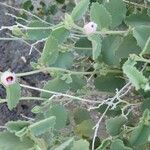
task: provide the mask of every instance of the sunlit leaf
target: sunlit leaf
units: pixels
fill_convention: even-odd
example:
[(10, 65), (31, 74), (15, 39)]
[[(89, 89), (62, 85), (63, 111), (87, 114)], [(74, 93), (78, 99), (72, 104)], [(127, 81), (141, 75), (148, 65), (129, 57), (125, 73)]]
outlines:
[(79, 124), (75, 126), (75, 130), (74, 128), (76, 134), (82, 137), (82, 136), (85, 137), (90, 137), (92, 135), (93, 131), (92, 129), (94, 125), (92, 121), (90, 120), (85, 120), (83, 121)]

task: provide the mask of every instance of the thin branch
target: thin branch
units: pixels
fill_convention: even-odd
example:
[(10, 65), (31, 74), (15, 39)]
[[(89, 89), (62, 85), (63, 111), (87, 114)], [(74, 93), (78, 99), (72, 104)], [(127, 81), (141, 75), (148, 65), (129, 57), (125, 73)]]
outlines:
[(8, 8), (10, 8), (14, 10), (19, 12), (23, 12), (29, 15), (30, 16), (35, 18), (42, 22), (47, 24), (52, 25), (52, 24), (42, 19), (34, 14), (33, 14), (30, 12), (24, 9), (11, 6), (5, 3), (1, 2), (0, 1), (0, 5), (2, 5)]
[(101, 101), (96, 101), (82, 98), (70, 95), (61, 93), (60, 92), (56, 92), (42, 89), (36, 87), (28, 86), (29, 85), (20, 84), (20, 86), (26, 88), (38, 91), (47, 93), (52, 94), (58, 95), (66, 97), (73, 99), (79, 100), (79, 101), (91, 103), (95, 103), (99, 104), (100, 102)]
[(150, 8), (150, 7), (149, 7), (145, 5), (140, 4), (133, 2), (125, 0), (123, 0), (125, 3), (133, 5), (137, 7), (148, 8)]

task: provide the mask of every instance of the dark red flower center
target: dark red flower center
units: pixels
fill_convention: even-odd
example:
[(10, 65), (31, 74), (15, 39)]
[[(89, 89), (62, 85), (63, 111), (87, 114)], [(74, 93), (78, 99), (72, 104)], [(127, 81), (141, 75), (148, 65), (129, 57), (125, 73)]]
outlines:
[(13, 81), (14, 78), (12, 76), (8, 76), (6, 79), (7, 82), (9, 82)]
[(94, 28), (94, 25), (92, 23), (91, 27)]

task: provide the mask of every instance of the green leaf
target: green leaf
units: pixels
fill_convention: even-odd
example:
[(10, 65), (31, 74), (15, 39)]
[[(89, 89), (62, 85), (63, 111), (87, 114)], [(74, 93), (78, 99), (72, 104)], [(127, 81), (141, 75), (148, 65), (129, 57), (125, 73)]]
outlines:
[[(55, 79), (48, 81), (43, 88), (45, 90), (47, 90), (55, 92), (63, 92), (68, 90), (69, 88), (69, 84), (68, 84), (64, 81), (59, 78), (55, 78)], [(50, 98), (51, 94), (45, 92), (41, 92), (41, 97), (48, 98)]]
[(111, 144), (111, 140), (109, 139), (104, 139), (101, 144), (96, 150), (107, 150), (109, 145)]
[(132, 27), (134, 27), (144, 25), (149, 26), (150, 24), (150, 17), (144, 14), (131, 14), (130, 16), (126, 17), (126, 24)]
[(31, 21), (28, 25), (28, 27), (32, 27), (34, 29), (31, 29), (27, 30), (27, 37), (32, 40), (40, 40), (46, 38), (50, 35), (51, 31), (50, 27), (49, 29), (35, 29), (39, 27), (40, 28), (44, 28), (45, 26), (45, 28), (49, 27), (49, 25), (39, 21), (35, 20), (33, 21)]
[(128, 147), (125, 146), (122, 140), (118, 139), (116, 139), (116, 140), (112, 142), (110, 149), (111, 150), (132, 150), (132, 148)]
[(85, 109), (79, 108), (77, 108), (74, 112), (74, 120), (76, 124), (79, 124), (85, 120), (87, 120), (91, 119), (89, 112)]
[(74, 21), (77, 21), (82, 18), (82, 17), (85, 13), (88, 8), (89, 4), (89, 0), (83, 0), (81, 1), (76, 5), (71, 14), (72, 17)]
[(93, 133), (93, 129), (92, 129), (94, 125), (92, 121), (90, 120), (85, 120), (83, 121), (79, 124), (77, 126), (76, 125), (74, 130), (76, 134), (82, 137), (87, 137), (87, 138), (91, 137), (92, 133)]
[(66, 125), (68, 117), (68, 114), (64, 106), (60, 105), (55, 105), (53, 106), (52, 106), (50, 110), (47, 112), (46, 111), (46, 115), (45, 113), (46, 117), (55, 116), (56, 118), (56, 122), (54, 128), (57, 130), (64, 128)]
[(150, 111), (147, 109), (146, 109), (143, 114), (141, 118), (140, 119), (139, 125), (136, 127), (134, 129), (131, 133), (129, 140), (130, 144), (133, 146), (137, 146), (147, 143), (149, 141), (150, 129)]
[(124, 4), (123, 0), (111, 0), (107, 3), (105, 3), (105, 6), (106, 8), (109, 12), (112, 17), (112, 28), (113, 28), (121, 24), (124, 19), (126, 15), (126, 11), (127, 11), (125, 3)]
[(81, 38), (78, 40), (77, 41), (75, 44), (75, 50), (79, 55), (84, 56), (91, 57), (92, 55), (92, 45), (91, 41), (86, 38), (88, 37), (85, 37)]
[(150, 35), (150, 26), (137, 26), (139, 27), (135, 27), (133, 31), (133, 35), (136, 39), (139, 46), (143, 49)]
[(66, 150), (66, 148), (70, 147), (70, 144), (71, 146), (74, 140), (74, 138), (70, 138), (70, 139), (66, 141), (56, 148), (53, 150)]
[(54, 37), (50, 36), (47, 40), (44, 47), (41, 57), (39, 60), (40, 64), (47, 66), (51, 65), (55, 63), (58, 57), (59, 52), (58, 51), (58, 43), (56, 39)]
[(72, 81), (69, 85), (70, 86), (70, 90), (75, 92), (76, 91), (82, 89), (84, 85), (85, 87), (86, 83), (86, 79), (82, 76), (78, 75), (71, 75)]
[(12, 133), (15, 133), (23, 129), (24, 128), (29, 126), (30, 124), (31, 123), (27, 121), (23, 121), (19, 120), (17, 121), (11, 121), (7, 122), (5, 126), (6, 126), (8, 131)]
[(108, 65), (113, 66), (118, 66), (119, 64), (119, 60), (116, 56), (115, 54), (117, 49), (118, 49), (119, 46), (121, 41), (121, 37), (119, 36), (108, 36), (104, 38), (102, 42), (102, 58), (104, 62)]
[(150, 8), (148, 8), (147, 11), (148, 16), (150, 16)]
[(16, 136), (14, 134), (7, 132), (1, 132), (0, 135), (0, 149), (3, 150), (27, 150), (33, 148), (34, 144), (34, 143), (31, 139), (27, 138), (24, 138), (21, 140)]
[(109, 27), (111, 24), (112, 20), (111, 16), (105, 7), (101, 4), (101, 6), (97, 1), (96, 3), (92, 3), (91, 9), (90, 12), (90, 16), (91, 20), (95, 22), (98, 26), (99, 29), (108, 28), (109, 28)]
[(141, 48), (137, 45), (136, 39), (130, 34), (126, 35), (128, 36), (125, 36), (120, 44), (120, 45), (117, 50), (116, 53), (117, 58), (119, 59), (124, 58), (128, 58), (130, 54), (139, 54), (141, 52)]
[(146, 109), (149, 109), (150, 112), (150, 98), (147, 98), (143, 100), (145, 101), (142, 102), (142, 106), (141, 107), (143, 113)]
[(86, 140), (80, 139), (82, 140), (74, 141), (73, 146), (71, 149), (72, 150), (89, 150), (89, 142), (86, 141)]
[(124, 79), (120, 78), (120, 74), (109, 73), (106, 75), (104, 75), (96, 77), (94, 81), (94, 84), (96, 88), (97, 89), (104, 92), (115, 92), (116, 89), (121, 89), (125, 83)]
[(72, 17), (70, 17), (72, 16), (66, 13), (65, 16), (64, 24), (66, 29), (71, 30), (72, 26), (73, 28), (74, 22)]
[(144, 76), (142, 72), (140, 72), (137, 68), (130, 64), (130, 61), (129, 60), (127, 61), (126, 62), (123, 66), (123, 71), (129, 79), (129, 81), (133, 84), (137, 91), (138, 90), (141, 88), (141, 89), (145, 89), (146, 86), (148, 82), (148, 79)]
[(149, 37), (142, 52), (141, 51), (141, 55), (150, 55), (150, 35)]
[(29, 130), (32, 131), (30, 132), (36, 136), (38, 136), (48, 131), (48, 130), (53, 129), (55, 124), (56, 118), (57, 117), (52, 116), (43, 120), (37, 121), (39, 122), (34, 123), (29, 126)]
[(132, 131), (131, 136), (129, 140), (130, 144), (136, 146), (144, 144), (148, 142), (148, 140), (150, 133), (150, 125), (149, 127), (145, 125), (142, 124), (138, 126)]
[(71, 68), (71, 67), (73, 64), (74, 57), (72, 53), (70, 52), (59, 52), (59, 55), (54, 65), (53, 63), (54, 68), (55, 67), (67, 69)]
[(61, 26), (63, 27), (56, 28), (56, 29), (52, 31), (51, 36), (53, 36), (58, 42), (58, 44), (61, 44), (66, 41), (66, 40), (69, 36), (70, 34), (69, 29), (68, 31), (65, 27)]
[(115, 118), (111, 118), (106, 121), (106, 127), (107, 131), (111, 136), (115, 136), (119, 134), (121, 131), (122, 126), (126, 123), (127, 120), (126, 119), (124, 116), (116, 116)]
[(7, 98), (6, 96), (8, 108), (11, 110), (16, 107), (19, 102), (19, 101), (21, 97), (21, 88), (19, 83), (15, 83), (13, 84), (6, 87)]
[(96, 34), (93, 34), (88, 37), (88, 38), (92, 43), (92, 47), (93, 51), (92, 52), (93, 60), (96, 60), (99, 56), (101, 53), (101, 49), (102, 43), (101, 45), (102, 41), (100, 35)]

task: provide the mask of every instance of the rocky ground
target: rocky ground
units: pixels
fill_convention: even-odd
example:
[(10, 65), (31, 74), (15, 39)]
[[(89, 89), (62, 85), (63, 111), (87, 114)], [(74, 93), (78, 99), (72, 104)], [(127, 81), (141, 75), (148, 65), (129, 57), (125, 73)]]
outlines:
[[(5, 71), (9, 69), (14, 72), (17, 73), (29, 71), (32, 69), (30, 65), (30, 62), (35, 61), (38, 56), (38, 54), (35, 50), (30, 56), (29, 53), (30, 47), (20, 41), (0, 41), (0, 71)], [(34, 104), (34, 102), (29, 102), (25, 101), (27, 102), (21, 102), (17, 108), (11, 111), (9, 110), (8, 109), (6, 104), (0, 104), (0, 125), (2, 125), (6, 122), (10, 120), (22, 119), (21, 114), (23, 114), (27, 116), (32, 116), (31, 112), (30, 111)], [(11, 17), (5, 15), (6, 12), (16, 13), (16, 12), (4, 7), (0, 5), (0, 27), (3, 26), (9, 26), (15, 24), (15, 20)], [(32, 86), (38, 86), (42, 81), (47, 79), (48, 77), (42, 73), (37, 75), (26, 77), (21, 78), (21, 82), (28, 84)], [(26, 96), (30, 96), (31, 94), (34, 96), (38, 96), (39, 93), (34, 91), (30, 91), (23, 90), (23, 95)], [(0, 2), (7, 2), (11, 5), (16, 6), (14, 7), (19, 7), (17, 3), (15, 1), (11, 0), (0, 0)], [(5, 98), (6, 95), (4, 87), (0, 86), (0, 98)], [(0, 37), (8, 37), (8, 35), (9, 31), (5, 30), (1, 31), (0, 32)], [(22, 57), (23, 57), (27, 60), (25, 61), (27, 62), (23, 61)]]

